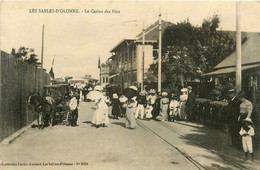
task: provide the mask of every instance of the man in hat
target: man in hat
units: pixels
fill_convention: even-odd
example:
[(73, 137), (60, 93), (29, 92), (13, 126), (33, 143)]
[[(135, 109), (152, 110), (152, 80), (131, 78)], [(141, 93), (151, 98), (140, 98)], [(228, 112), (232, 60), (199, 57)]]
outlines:
[(138, 118), (139, 112), (140, 114), (140, 119), (143, 119), (144, 117), (144, 110), (147, 104), (145, 93), (145, 91), (141, 91), (138, 96), (137, 99), (137, 106), (135, 114), (135, 118)]
[(188, 91), (188, 96), (186, 104), (185, 103), (186, 107), (187, 118), (189, 121), (193, 121), (195, 117), (194, 114), (193, 110), (194, 110), (195, 101), (195, 97), (196, 97), (194, 92), (192, 91), (192, 87), (190, 86), (187, 87)]
[(71, 112), (71, 126), (77, 126), (78, 112), (78, 103), (79, 105), (78, 100), (77, 98), (79, 96), (75, 93), (74, 93), (70, 101), (69, 105)]
[(241, 102), (236, 96), (236, 94), (235, 89), (231, 88), (233, 89), (228, 90), (228, 94), (230, 101), (229, 99), (228, 105), (228, 109), (229, 113), (227, 119), (229, 126), (229, 132), (231, 136), (231, 140), (233, 145), (239, 147), (241, 143), (240, 140), (239, 135), (240, 127), (238, 122), (238, 118), (240, 114), (240, 106)]

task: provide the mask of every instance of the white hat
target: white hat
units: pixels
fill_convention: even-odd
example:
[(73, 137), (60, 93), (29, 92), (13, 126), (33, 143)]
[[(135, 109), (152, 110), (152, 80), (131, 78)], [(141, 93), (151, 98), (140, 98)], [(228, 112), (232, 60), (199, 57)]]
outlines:
[(118, 99), (118, 95), (115, 93), (114, 92), (113, 97), (114, 99)]
[(128, 88), (130, 88), (137, 91), (138, 90), (136, 86), (131, 86)]
[(250, 119), (252, 118), (248, 118), (247, 116), (247, 118), (242, 121), (244, 121), (249, 122), (253, 124), (252, 120)]
[(183, 88), (182, 90), (181, 88), (181, 92), (187, 92), (189, 90), (187, 88)]
[(94, 90), (99, 91), (103, 91), (103, 87), (99, 85), (98, 85), (94, 87)]
[(167, 92), (163, 92), (162, 95), (163, 96), (167, 96), (169, 94)]
[(156, 89), (150, 89), (149, 93), (156, 93), (155, 90)]

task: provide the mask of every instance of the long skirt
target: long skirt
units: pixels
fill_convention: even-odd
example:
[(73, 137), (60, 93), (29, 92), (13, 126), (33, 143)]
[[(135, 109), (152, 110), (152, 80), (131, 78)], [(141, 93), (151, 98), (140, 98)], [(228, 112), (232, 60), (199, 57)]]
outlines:
[(107, 121), (107, 116), (104, 109), (100, 109), (100, 108), (96, 110), (95, 111), (92, 119), (92, 123), (96, 125), (101, 125), (102, 123), (106, 123)]
[(168, 104), (164, 104), (163, 103), (162, 108), (160, 115), (162, 115), (163, 118), (161, 119), (166, 120), (168, 119)]
[(132, 108), (127, 108), (126, 111), (126, 123), (127, 121), (126, 126), (126, 127), (132, 129), (136, 128), (136, 124), (135, 113), (135, 109), (134, 107)]
[(179, 115), (180, 119), (185, 120), (187, 119), (187, 115), (185, 111), (185, 107), (187, 106), (185, 106), (186, 102), (180, 102), (180, 117)]

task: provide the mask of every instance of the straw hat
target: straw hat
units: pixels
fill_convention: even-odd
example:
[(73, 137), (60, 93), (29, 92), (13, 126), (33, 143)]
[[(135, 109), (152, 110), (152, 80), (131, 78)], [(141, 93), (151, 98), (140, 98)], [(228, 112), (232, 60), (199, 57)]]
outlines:
[(181, 92), (187, 92), (189, 90), (187, 88), (183, 88), (182, 90), (181, 88)]
[(251, 118), (247, 118), (242, 121), (247, 122), (248, 122), (252, 124), (254, 123), (252, 122)]
[(157, 93), (155, 91), (155, 89), (150, 89), (149, 93), (153, 94)]
[(118, 95), (115, 93), (114, 92), (113, 97), (114, 99), (118, 99)]
[(169, 94), (167, 92), (163, 92), (162, 95), (164, 97), (165, 97)]

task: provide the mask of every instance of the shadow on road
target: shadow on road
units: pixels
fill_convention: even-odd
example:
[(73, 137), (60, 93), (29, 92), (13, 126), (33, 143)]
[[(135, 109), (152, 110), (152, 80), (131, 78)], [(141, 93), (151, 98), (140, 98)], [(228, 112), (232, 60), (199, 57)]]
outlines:
[(82, 123), (88, 124), (92, 124), (91, 121), (83, 121)]
[(125, 123), (121, 122), (113, 122), (110, 124), (118, 125), (124, 128), (126, 128), (126, 127)]

